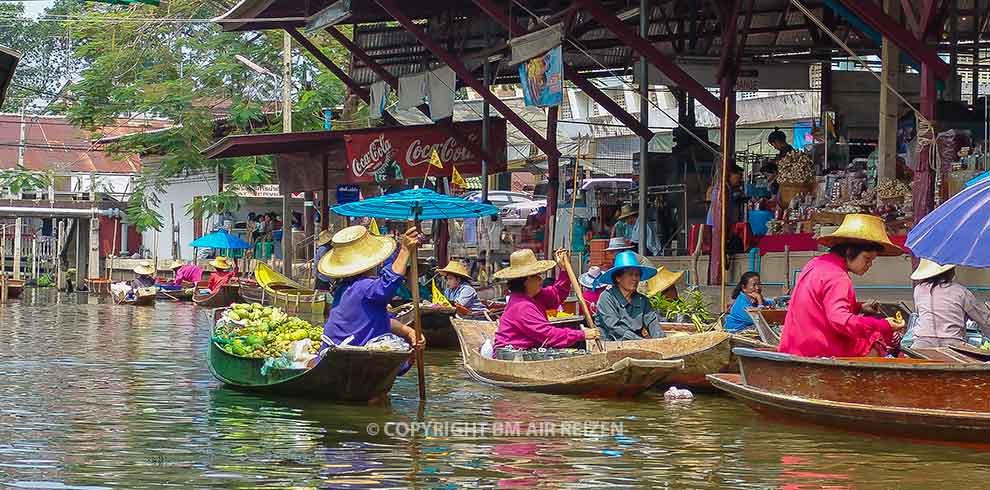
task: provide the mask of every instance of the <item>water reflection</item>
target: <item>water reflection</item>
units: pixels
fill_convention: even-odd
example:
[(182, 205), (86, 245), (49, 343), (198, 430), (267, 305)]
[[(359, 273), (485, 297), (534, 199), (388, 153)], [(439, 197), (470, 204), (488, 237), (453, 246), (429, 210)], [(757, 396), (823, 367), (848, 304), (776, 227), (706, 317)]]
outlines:
[[(963, 488), (990, 477), (984, 454), (965, 448), (919, 444), (805, 426), (786, 425), (759, 416), (731, 399), (700, 394), (694, 402), (669, 404), (656, 393), (631, 401), (588, 400), (500, 390), (472, 383), (464, 376), (455, 353), (427, 353), (429, 402), (420, 414), (414, 373), (397, 381), (389, 407), (364, 407), (248, 394), (222, 387), (209, 373), (204, 360), (209, 324), (204, 312), (189, 304), (159, 303), (156, 308), (116, 307), (85, 295), (30, 294), (0, 311), (0, 481), (6, 488), (220, 488), (589, 488), (593, 487), (791, 489)], [(562, 422), (621, 422), (622, 434), (537, 437), (521, 433), (515, 437), (496, 437), (489, 433), (460, 435), (409, 433), (400, 436), (368, 432), (369, 423), (433, 422), (538, 424)]]

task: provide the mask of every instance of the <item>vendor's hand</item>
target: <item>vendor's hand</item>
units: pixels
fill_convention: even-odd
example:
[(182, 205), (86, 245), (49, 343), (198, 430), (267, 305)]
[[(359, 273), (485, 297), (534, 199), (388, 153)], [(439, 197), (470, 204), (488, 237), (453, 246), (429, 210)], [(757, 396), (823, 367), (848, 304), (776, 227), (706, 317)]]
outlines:
[(416, 248), (419, 244), (420, 233), (414, 225), (408, 229), (406, 231), (400, 238), (401, 243), (404, 248), (411, 250)]
[(891, 317), (884, 318), (890, 326), (892, 330), (896, 332), (904, 330), (906, 327), (906, 322), (902, 321), (898, 321), (895, 317)]
[(601, 337), (600, 331), (597, 329), (582, 329), (586, 340), (593, 340), (600, 339)]
[(411, 346), (415, 349), (421, 350), (425, 349), (426, 345), (426, 341), (425, 336), (421, 335), (417, 342), (417, 336), (414, 328), (407, 327), (407, 338)]
[(554, 254), (555, 259), (558, 265), (563, 267), (565, 263), (569, 263), (571, 253), (569, 250), (563, 249), (557, 249)]
[(875, 300), (870, 300), (863, 303), (861, 310), (861, 314), (868, 316), (874, 316), (879, 314), (879, 302)]

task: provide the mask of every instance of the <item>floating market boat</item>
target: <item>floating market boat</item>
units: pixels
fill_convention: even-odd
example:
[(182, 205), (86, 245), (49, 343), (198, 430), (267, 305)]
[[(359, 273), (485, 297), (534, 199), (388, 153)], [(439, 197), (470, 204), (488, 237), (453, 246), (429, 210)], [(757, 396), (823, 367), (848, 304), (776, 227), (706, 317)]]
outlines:
[(181, 289), (170, 290), (159, 288), (157, 299), (167, 301), (191, 301), (195, 292), (195, 286), (185, 287)]
[[(451, 322), (457, 313), (456, 308), (424, 303), (420, 307), (422, 331), (425, 338), (427, 349), (458, 349), (460, 344), (456, 333)], [(414, 312), (412, 303), (405, 303), (394, 311), (398, 320), (411, 326), (414, 321)]]
[(247, 302), (279, 307), (289, 313), (296, 314), (314, 314), (321, 315), (325, 312), (326, 300), (325, 293), (306, 288), (302, 285), (275, 271), (263, 262), (259, 262), (255, 270), (255, 282), (247, 281), (242, 281), (240, 295)]
[(611, 341), (605, 343), (606, 351), (633, 349), (655, 353), (657, 359), (666, 359), (683, 360), (684, 368), (664, 379), (663, 384), (696, 389), (711, 389), (711, 385), (706, 376), (710, 374), (739, 372), (738, 363), (732, 354), (732, 345), (733, 337), (730, 333), (713, 331), (709, 332), (670, 336), (664, 338), (627, 341)]
[(209, 294), (203, 295), (198, 293), (200, 289), (205, 289), (209, 282), (201, 281), (196, 287), (192, 299), (195, 304), (199, 306), (211, 308), (225, 308), (238, 301), (240, 297), (239, 293), (240, 287), (238, 284), (225, 284), (216, 291)]
[(496, 326), (494, 322), (463, 320), (454, 318), (452, 322), (460, 340), (464, 368), (473, 379), (486, 384), (516, 390), (560, 394), (573, 394), (598, 397), (628, 397), (637, 395), (680, 370), (685, 363), (681, 360), (659, 360), (653, 352), (630, 349), (578, 355), (564, 358), (528, 361), (511, 361), (492, 359), (482, 356), (480, 349), (486, 339), (494, 339)]
[(747, 308), (746, 311), (750, 316), (754, 323), (754, 327), (763, 343), (775, 346), (779, 345), (780, 341), (780, 332), (783, 327), (787, 312), (787, 309)]
[[(396, 378), (411, 358), (412, 350), (400, 351), (380, 351), (361, 348), (339, 348), (329, 350), (315, 367), (303, 369), (268, 369), (264, 375), (261, 370), (267, 359), (242, 357), (226, 352), (219, 343), (211, 338), (207, 360), (210, 371), (218, 380), (231, 387), (246, 391), (353, 402), (377, 402), (384, 401)], [(223, 308), (214, 312), (214, 325), (223, 313)]]
[(986, 442), (990, 436), (990, 394), (984, 389), (990, 382), (990, 365), (953, 363), (922, 359), (886, 358), (806, 358), (775, 352), (740, 348), (733, 350), (739, 359), (742, 375), (714, 374), (708, 377), (714, 386), (738, 398), (759, 412), (806, 420), (817, 423), (859, 431), (938, 440)]
[(128, 298), (127, 293), (121, 293), (111, 290), (111, 296), (115, 304), (122, 305), (145, 306), (154, 306), (157, 298), (157, 288), (153, 287), (141, 288), (136, 290), (132, 298)]
[(24, 287), (25, 282), (21, 280), (6, 279), (7, 291), (7, 295), (8, 299), (17, 299), (22, 295)]

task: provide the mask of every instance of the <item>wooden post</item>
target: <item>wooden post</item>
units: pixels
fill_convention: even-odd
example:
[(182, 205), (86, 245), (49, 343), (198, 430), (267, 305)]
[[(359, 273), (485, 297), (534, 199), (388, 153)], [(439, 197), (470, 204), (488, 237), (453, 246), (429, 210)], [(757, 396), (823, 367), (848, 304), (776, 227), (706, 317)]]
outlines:
[(53, 257), (56, 267), (56, 288), (59, 290), (65, 290), (65, 268), (64, 268), (61, 255), (66, 241), (66, 220), (59, 220), (58, 222), (56, 244), (53, 253)]
[(38, 248), (37, 235), (32, 241), (31, 252), (31, 266), (30, 270), (32, 278), (36, 279), (39, 277), (37, 260)]
[(101, 270), (101, 251), (99, 234), (100, 228), (100, 220), (98, 216), (95, 216), (89, 220), (89, 252), (88, 269), (87, 273), (88, 277), (96, 279), (102, 277)]
[(13, 267), (13, 280), (21, 280), (21, 260), (22, 218), (16, 218), (15, 222), (14, 239), (14, 247), (13, 258), (14, 262)]
[[(897, 138), (897, 126), (899, 114), (899, 100), (891, 90), (897, 90), (899, 86), (900, 58), (900, 51), (894, 42), (885, 37), (882, 46), (882, 82), (880, 94), (879, 127), (877, 175), (878, 182), (885, 179), (892, 179), (896, 178)], [(894, 19), (900, 19), (900, 5), (898, 0), (883, 0), (883, 6), (886, 13)], [(823, 119), (823, 129), (828, 130)], [(823, 131), (823, 136), (828, 133)]]
[[(414, 326), (417, 344), (423, 338), (421, 322), (420, 297), (418, 278), (418, 243), (412, 251), (410, 259), (411, 263), (409, 270), (409, 285), (412, 295), (412, 299), (414, 307)], [(423, 355), (423, 349), (414, 349), (415, 358), (418, 372), (419, 394), (421, 402), (425, 402), (426, 398), (426, 386)]]
[[(292, 78), (292, 38), (288, 32), (283, 32), (283, 120), (283, 132), (288, 133), (292, 131), (292, 105), (291, 100)], [(282, 274), (291, 279), (293, 275), (294, 252), (291, 223), (292, 219), (290, 202), (291, 194), (285, 191), (282, 197), (282, 244), (283, 266)]]

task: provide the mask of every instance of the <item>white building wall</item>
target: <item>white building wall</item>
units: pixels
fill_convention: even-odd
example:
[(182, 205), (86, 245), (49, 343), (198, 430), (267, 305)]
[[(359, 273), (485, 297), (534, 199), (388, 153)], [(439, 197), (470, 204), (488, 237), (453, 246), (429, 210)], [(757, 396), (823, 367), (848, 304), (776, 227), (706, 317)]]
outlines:
[[(202, 174), (172, 179), (160, 195), (161, 200), (158, 212), (163, 218), (163, 231), (146, 230), (142, 235), (144, 246), (151, 251), (154, 246), (156, 233), (158, 233), (158, 257), (160, 261), (170, 260), (177, 257), (172, 257), (172, 240), (170, 231), (171, 221), (171, 205), (175, 210), (175, 223), (179, 229), (178, 238), (179, 251), (182, 259), (189, 260), (193, 257), (193, 249), (188, 245), (193, 239), (193, 217), (187, 214), (187, 207), (195, 197), (216, 194), (217, 190), (217, 177), (213, 174)], [(203, 226), (204, 233), (210, 229), (209, 222)]]

